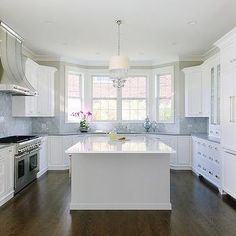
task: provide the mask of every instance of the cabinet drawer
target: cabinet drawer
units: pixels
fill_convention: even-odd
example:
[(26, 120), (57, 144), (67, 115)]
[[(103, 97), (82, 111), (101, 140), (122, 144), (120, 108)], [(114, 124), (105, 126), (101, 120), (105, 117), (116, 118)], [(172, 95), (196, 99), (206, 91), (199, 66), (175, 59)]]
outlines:
[(220, 169), (216, 167), (212, 166), (210, 166), (208, 171), (208, 175), (210, 179), (211, 179), (214, 184), (219, 185), (221, 180), (221, 178)]

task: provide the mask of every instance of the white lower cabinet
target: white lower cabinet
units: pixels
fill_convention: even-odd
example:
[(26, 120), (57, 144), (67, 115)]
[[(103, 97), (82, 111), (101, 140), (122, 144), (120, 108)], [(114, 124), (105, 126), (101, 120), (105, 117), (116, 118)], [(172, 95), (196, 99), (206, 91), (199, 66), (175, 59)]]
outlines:
[(224, 191), (231, 196), (236, 199), (236, 186), (235, 182), (236, 178), (236, 153), (231, 152), (231, 151), (224, 150), (222, 151), (223, 165), (223, 177), (222, 186)]
[(221, 176), (222, 176), (221, 172), (222, 166), (220, 151), (220, 144), (211, 141), (207, 141), (207, 140), (195, 137), (193, 137), (192, 152), (193, 159), (193, 163), (192, 168), (195, 173), (202, 176), (213, 184), (218, 187), (220, 191), (222, 191)]
[(37, 175), (37, 179), (38, 178), (43, 175), (43, 174), (47, 172), (48, 168), (48, 147), (47, 138), (46, 136), (41, 138), (41, 148), (39, 154), (39, 171)]
[(0, 149), (0, 206), (7, 202), (10, 199), (14, 196), (14, 147), (12, 146), (13, 147), (8, 147)]
[[(64, 135), (60, 136), (48, 136), (48, 151), (47, 149), (48, 156), (48, 170), (62, 170), (69, 169), (70, 161), (68, 154), (65, 154), (65, 151), (70, 147), (75, 144), (85, 136), (82, 135)], [(177, 152), (171, 155), (170, 163), (171, 169), (182, 170), (191, 170), (192, 166), (191, 165), (191, 136), (186, 136), (164, 135), (152, 135), (173, 148)]]
[(176, 150), (176, 153), (172, 154), (171, 153), (170, 162), (171, 169), (180, 170), (191, 170), (191, 136), (185, 136), (165, 135), (157, 135), (156, 137), (160, 138), (161, 142), (162, 141), (171, 147), (175, 150)]
[(83, 137), (82, 136), (76, 135), (67, 135), (63, 136), (49, 136), (48, 139), (48, 170), (62, 170), (69, 169), (70, 162), (68, 154), (65, 153), (66, 150), (73, 145), (78, 142), (79, 138)]

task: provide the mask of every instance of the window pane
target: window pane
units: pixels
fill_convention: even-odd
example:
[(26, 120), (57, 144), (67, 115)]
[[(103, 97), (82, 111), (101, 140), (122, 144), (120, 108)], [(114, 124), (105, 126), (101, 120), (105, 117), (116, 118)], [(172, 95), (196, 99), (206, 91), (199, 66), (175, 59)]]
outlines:
[(117, 101), (115, 100), (99, 100), (95, 99), (97, 100), (93, 100), (93, 120), (116, 120), (117, 114)]
[(172, 86), (171, 82), (172, 82), (171, 74), (167, 74), (165, 75), (160, 75), (159, 78), (159, 97), (164, 98), (170, 98), (172, 95)]
[(133, 99), (134, 100), (123, 100), (122, 103), (122, 120), (144, 120), (146, 116), (146, 100), (144, 99), (140, 100), (136, 99), (137, 100)]
[(78, 121), (79, 119), (78, 117), (74, 117), (73, 118), (72, 113), (81, 111), (81, 82), (82, 78), (81, 77), (82, 75), (76, 71), (70, 70), (67, 73), (67, 78), (66, 76), (67, 82), (67, 105), (67, 117), (68, 121)]
[(159, 99), (159, 121), (162, 121), (167, 122), (172, 120), (172, 114), (171, 99)]
[(69, 71), (67, 79), (68, 81), (68, 96), (71, 97), (80, 97), (80, 75), (75, 72), (71, 71)]
[(128, 77), (126, 82), (124, 88), (122, 88), (122, 97), (125, 98), (146, 98), (146, 77), (141, 77), (142, 76), (138, 77)]
[(68, 98), (68, 120), (71, 121), (75, 121), (80, 119), (76, 117), (73, 117), (72, 114), (74, 112), (79, 112), (81, 109), (81, 102), (80, 98)]
[(96, 98), (115, 98), (117, 95), (117, 89), (113, 87), (113, 84), (110, 78), (105, 76), (93, 76), (93, 97)]

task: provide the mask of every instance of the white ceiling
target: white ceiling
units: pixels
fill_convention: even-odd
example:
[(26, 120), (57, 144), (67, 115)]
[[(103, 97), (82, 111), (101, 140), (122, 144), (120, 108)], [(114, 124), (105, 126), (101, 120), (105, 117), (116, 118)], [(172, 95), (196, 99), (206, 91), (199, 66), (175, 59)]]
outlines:
[[(58, 56), (76, 59), (93, 60), (108, 60), (110, 56), (116, 53), (117, 29), (114, 21), (118, 18), (123, 19), (123, 24), (121, 28), (122, 34), (122, 43), (121, 48), (122, 54), (126, 54), (133, 60), (162, 60), (166, 58), (173, 58), (179, 56), (198, 56), (203, 54), (210, 49), (213, 43), (220, 37), (236, 26), (236, 0), (36, 0), (0, 0), (0, 19), (9, 25), (25, 39), (25, 44), (37, 54), (43, 55)], [(187, 23), (195, 20), (196, 24), (189, 24)]]

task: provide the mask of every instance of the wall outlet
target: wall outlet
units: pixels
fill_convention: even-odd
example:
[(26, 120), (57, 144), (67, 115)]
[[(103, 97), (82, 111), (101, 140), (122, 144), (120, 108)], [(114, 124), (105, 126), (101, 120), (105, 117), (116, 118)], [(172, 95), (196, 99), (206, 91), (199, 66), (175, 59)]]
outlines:
[(47, 124), (46, 123), (42, 123), (41, 125), (42, 131), (46, 131), (47, 129)]

